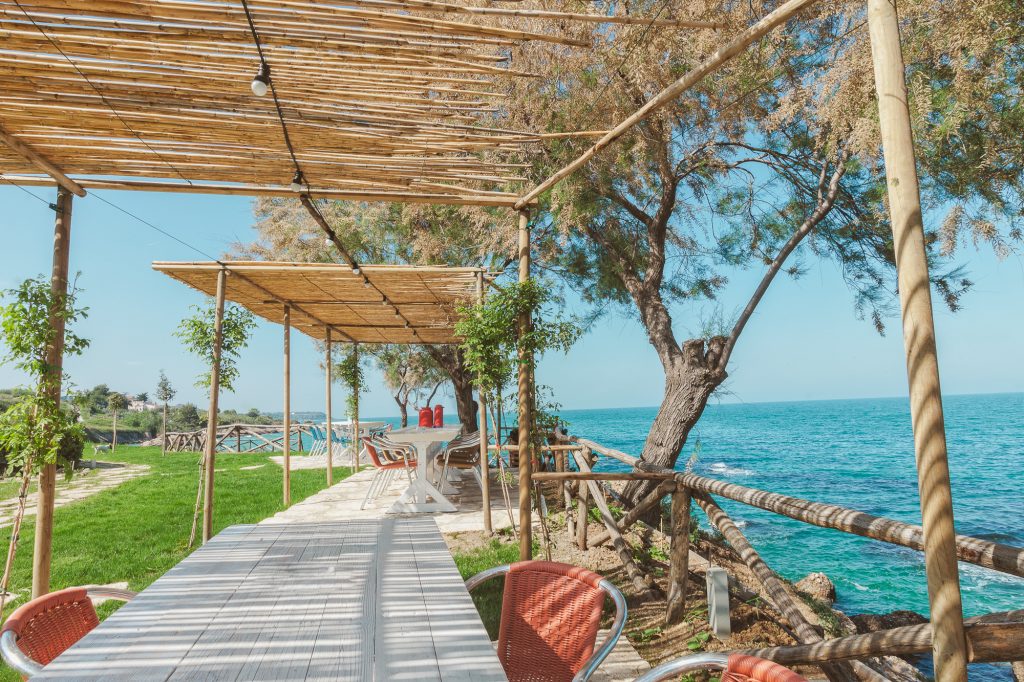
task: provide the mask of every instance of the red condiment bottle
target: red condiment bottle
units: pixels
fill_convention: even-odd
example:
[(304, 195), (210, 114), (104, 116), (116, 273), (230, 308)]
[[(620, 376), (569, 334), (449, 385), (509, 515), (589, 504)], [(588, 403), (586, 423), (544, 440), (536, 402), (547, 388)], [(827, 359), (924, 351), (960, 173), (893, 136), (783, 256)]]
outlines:
[(433, 413), (433, 428), (441, 428), (443, 425), (443, 407), (441, 404), (437, 404), (434, 408)]
[(419, 410), (419, 426), (429, 428), (433, 426), (433, 413), (430, 407), (424, 407)]

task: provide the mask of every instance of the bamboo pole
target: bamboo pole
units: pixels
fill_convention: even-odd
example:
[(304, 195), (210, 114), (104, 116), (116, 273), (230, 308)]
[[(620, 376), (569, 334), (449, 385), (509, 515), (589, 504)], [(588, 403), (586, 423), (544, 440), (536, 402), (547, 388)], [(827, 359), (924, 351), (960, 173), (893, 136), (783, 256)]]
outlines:
[[(855, 659), (876, 656), (911, 656), (928, 652), (932, 647), (932, 627), (929, 622), (863, 634), (853, 635), (811, 644), (745, 650), (740, 652), (789, 666), (847, 659)], [(971, 662), (1004, 662), (1024, 657), (1024, 611), (1011, 611), (970, 618), (965, 621), (965, 629), (970, 645), (969, 650)]]
[(670, 564), (668, 592), (666, 606), (666, 622), (670, 625), (682, 622), (685, 614), (685, 600), (687, 589), (689, 568), (688, 564), (689, 554), (691, 507), (691, 493), (680, 485), (672, 495)]
[(326, 438), (327, 482), (328, 487), (333, 485), (333, 433), (332, 410), (332, 364), (331, 331), (330, 327), (325, 327), (325, 357), (326, 379), (325, 392), (326, 428), (325, 434)]
[(214, 497), (215, 456), (217, 445), (218, 412), (223, 331), (223, 320), (227, 271), (222, 269), (218, 274), (214, 330), (213, 362), (211, 368), (209, 408), (204, 462), (205, 472), (202, 538), (204, 545), (212, 536)]
[[(50, 590), (50, 576), (52, 553), (53, 514), (55, 498), (56, 467), (56, 463), (43, 465), (39, 475), (33, 562), (32, 598), (47, 594)], [(58, 188), (52, 254), (51, 293), (56, 301), (64, 301), (68, 292), (68, 276), (73, 195), (66, 187), (62, 186)], [(61, 398), (65, 321), (55, 308), (50, 310), (49, 324), (55, 332), (52, 343), (46, 350), (46, 360), (49, 370), (44, 389), (59, 407)]]
[(925, 566), (933, 631), (933, 653), (937, 682), (965, 682), (967, 655), (957, 561), (953, 510), (925, 240), (909, 108), (895, 0), (868, 0), (868, 19), (879, 111), (879, 122), (886, 173), (890, 215), (893, 232), (903, 330), (924, 539)]
[(285, 507), (290, 506), (291, 497), (290, 490), (290, 438), (291, 428), (290, 405), (290, 306), (284, 305), (283, 342), (283, 434), (282, 441), (283, 463), (283, 502)]
[[(480, 438), (480, 468), (482, 503), (484, 533), (489, 536), (493, 533), (490, 494), (488, 450), (488, 428), (486, 403), (483, 392), (478, 386), (478, 426)], [(483, 270), (477, 272), (477, 303), (482, 305), (485, 298), (485, 292), (483, 284)]]
[[(753, 572), (771, 601), (792, 627), (801, 643), (814, 643), (822, 641), (821, 637), (797, 606), (795, 600), (787, 590), (783, 582), (761, 557), (728, 515), (705, 493), (697, 493), (692, 496), (702, 508), (711, 524), (722, 534), (730, 545)], [(833, 680), (844, 679), (850, 674), (855, 674), (861, 679), (886, 680), (860, 662), (822, 664), (823, 671)]]
[[(611, 537), (612, 544), (618, 555), (628, 576), (637, 592), (644, 597), (649, 596), (653, 593), (652, 583), (639, 567), (634, 560), (631, 547), (619, 531), (614, 518), (597, 483), (593, 481), (586, 481), (585, 485), (589, 488), (595, 504)], [(578, 467), (582, 470), (589, 472), (590, 468), (583, 456), (574, 452)]]
[(12, 151), (21, 156), (51, 177), (59, 185), (58, 196), (58, 208), (60, 205), (60, 189), (82, 197), (86, 197), (86, 191), (81, 185), (65, 175), (59, 168), (34, 149), (0, 127), (0, 141), (7, 145)]
[[(532, 558), (532, 535), (531, 492), (534, 483), (531, 478), (533, 450), (532, 445), (532, 409), (530, 376), (533, 357), (521, 346), (518, 352), (518, 391), (519, 495), (520, 547), (520, 560), (528, 560)], [(522, 209), (519, 213), (518, 253), (519, 260), (518, 281), (524, 283), (530, 280), (530, 232), (528, 211)], [(531, 322), (529, 313), (521, 313), (518, 322), (518, 330), (521, 338), (529, 332)]]
[[(621, 520), (617, 522), (616, 526), (619, 532), (624, 532), (650, 510), (659, 505), (663, 497), (675, 490), (676, 484), (670, 480), (663, 482), (624, 515)], [(604, 543), (611, 539), (611, 535), (606, 531), (593, 536), (588, 542), (588, 547), (594, 547)]]

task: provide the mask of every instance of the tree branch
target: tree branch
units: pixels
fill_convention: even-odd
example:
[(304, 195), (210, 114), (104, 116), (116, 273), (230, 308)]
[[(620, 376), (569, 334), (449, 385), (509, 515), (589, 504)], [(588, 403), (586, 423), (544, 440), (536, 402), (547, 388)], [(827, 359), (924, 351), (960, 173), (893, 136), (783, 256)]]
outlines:
[(821, 196), (820, 188), (824, 187), (827, 174), (828, 163), (823, 164), (819, 178), (819, 199), (815, 210), (791, 236), (777, 254), (745, 307), (727, 339), (719, 361), (719, 369), (725, 370), (739, 336), (777, 274), (781, 269), (786, 260), (803, 240), (827, 215), (833, 206), (839, 191), (839, 183), (845, 172), (845, 162), (847, 155), (845, 150), (840, 153), (836, 163), (836, 169), (829, 180), (827, 193)]

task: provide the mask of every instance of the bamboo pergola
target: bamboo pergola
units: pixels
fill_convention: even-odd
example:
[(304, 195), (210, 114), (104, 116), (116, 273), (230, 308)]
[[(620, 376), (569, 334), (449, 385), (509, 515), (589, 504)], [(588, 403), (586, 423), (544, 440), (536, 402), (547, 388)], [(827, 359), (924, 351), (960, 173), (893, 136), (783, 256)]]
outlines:
[(354, 343), (391, 344), (457, 344), (454, 327), (457, 318), (456, 306), (477, 300), (477, 280), (486, 273), (482, 268), (387, 265), (361, 265), (357, 275), (348, 267), (334, 264), (242, 261), (218, 262), (154, 262), (153, 268), (211, 297), (216, 297), (219, 272), (227, 272), (224, 299), (242, 306), (273, 324), (285, 324), (285, 309), (289, 310), (291, 327), (318, 341), (326, 341), (329, 331), (334, 341)]
[[(92, 188), (297, 197), (318, 217), (311, 197), (515, 207), (520, 213), (520, 280), (530, 277), (528, 210), (535, 200), (643, 120), (816, 1), (788, 0), (757, 22), (723, 37), (720, 47), (609, 131), (570, 131), (553, 135), (501, 127), (501, 96), (492, 80), (501, 77), (530, 78), (508, 63), (517, 46), (537, 41), (566, 49), (586, 49), (587, 28), (610, 23), (646, 23), (694, 29), (728, 28), (714, 22), (527, 9), (435, 0), (253, 0), (0, 0), (0, 177), (21, 184), (59, 185), (52, 285), (55, 293), (66, 292), (72, 194), (83, 196)], [(967, 644), (962, 614), (945, 435), (920, 200), (895, 0), (866, 0), (891, 220), (895, 245), (917, 466), (937, 680), (966, 681)], [(525, 193), (508, 192), (523, 170), (504, 155), (566, 136), (599, 138), (577, 159)], [(41, 474), (32, 594), (48, 592), (55, 474), (51, 464)], [(520, 429), (529, 434), (531, 357), (520, 363)], [(520, 500), (524, 557), (529, 557), (529, 498)], [(550, 22), (548, 31), (523, 31), (513, 23), (515, 16)], [(521, 495), (529, 495), (531, 452), (521, 452)], [(60, 372), (62, 335), (53, 343), (54, 371)], [(211, 425), (215, 429), (216, 385), (211, 389)], [(216, 284), (223, 293), (228, 271), (219, 269)], [(287, 344), (291, 307), (283, 309)]]

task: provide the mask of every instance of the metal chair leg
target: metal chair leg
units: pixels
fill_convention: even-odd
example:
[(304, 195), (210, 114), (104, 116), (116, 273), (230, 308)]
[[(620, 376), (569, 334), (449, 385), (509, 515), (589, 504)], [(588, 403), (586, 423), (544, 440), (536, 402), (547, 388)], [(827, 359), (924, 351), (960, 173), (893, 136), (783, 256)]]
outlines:
[(361, 505), (360, 510), (364, 509), (370, 499), (372, 493), (379, 477), (384, 471), (377, 470), (372, 478), (367, 490), (366, 495)]

